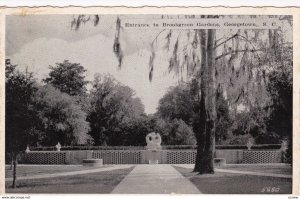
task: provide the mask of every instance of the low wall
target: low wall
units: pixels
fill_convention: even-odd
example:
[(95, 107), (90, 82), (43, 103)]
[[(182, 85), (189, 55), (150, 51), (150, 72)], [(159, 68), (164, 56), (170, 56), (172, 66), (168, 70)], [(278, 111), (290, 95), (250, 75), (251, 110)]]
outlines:
[[(25, 163), (32, 164), (82, 164), (82, 159), (103, 159), (103, 164), (147, 164), (150, 162), (156, 162), (160, 164), (194, 164), (196, 157), (196, 150), (160, 150), (156, 151), (142, 150), (100, 150), (92, 151), (93, 150), (78, 151), (31, 151), (25, 154)], [(236, 164), (243, 163), (247, 164), (272, 163), (282, 163), (282, 152), (279, 150), (215, 150), (215, 158), (225, 158), (227, 164)]]
[(257, 151), (253, 150), (255, 151), (243, 151), (243, 159), (242, 163), (248, 164), (252, 164), (269, 163), (281, 163), (283, 160), (283, 155), (281, 151), (268, 150), (262, 151)]
[(141, 156), (142, 150), (106, 150), (102, 151), (93, 151), (92, 154), (92, 158), (99, 159), (103, 159), (103, 164), (141, 164)]
[(66, 164), (82, 164), (82, 160), (85, 159), (91, 159), (93, 154), (93, 151), (66, 151)]
[(238, 164), (243, 162), (243, 150), (216, 150), (215, 153), (216, 158), (222, 158), (226, 159), (226, 163), (229, 164)]
[(194, 164), (196, 160), (196, 150), (168, 150), (167, 152), (166, 150), (167, 162), (169, 164)]
[(67, 160), (68, 160), (67, 154), (69, 154), (65, 151), (63, 152), (53, 151), (36, 151), (32, 152), (29, 152), (24, 155), (25, 160), (24, 162), (28, 164), (68, 164)]

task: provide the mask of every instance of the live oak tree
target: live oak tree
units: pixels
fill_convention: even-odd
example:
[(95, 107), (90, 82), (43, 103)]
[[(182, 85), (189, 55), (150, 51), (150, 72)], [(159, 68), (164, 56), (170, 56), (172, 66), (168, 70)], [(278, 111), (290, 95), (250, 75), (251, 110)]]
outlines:
[[(156, 54), (159, 44), (164, 43), (165, 48), (172, 54), (169, 60), (169, 70), (177, 73), (180, 78), (185, 74), (196, 79), (198, 86), (199, 105), (198, 118), (194, 123), (193, 128), (198, 144), (196, 160), (194, 171), (201, 173), (214, 173), (213, 159), (214, 155), (215, 142), (216, 120), (217, 116), (216, 109), (216, 99), (217, 93), (221, 93), (229, 102), (230, 108), (236, 111), (239, 105), (243, 105), (245, 110), (253, 106), (266, 106), (272, 101), (267, 91), (266, 86), (268, 82), (268, 74), (272, 68), (271, 58), (276, 56), (277, 49), (287, 42), (284, 39), (284, 33), (282, 23), (280, 28), (273, 30), (245, 30), (237, 29), (229, 30), (203, 29), (173, 30), (165, 29), (161, 30), (155, 35), (153, 40), (149, 42), (151, 47), (151, 54), (149, 60), (149, 80), (152, 80), (154, 73)], [(124, 55), (121, 42), (121, 37), (122, 31), (126, 31), (121, 28), (121, 19), (119, 16), (116, 21), (116, 30), (113, 50), (119, 62), (121, 68)], [(89, 16), (81, 15), (73, 19), (72, 24), (77, 30), (82, 23), (93, 20), (95, 27), (102, 18), (98, 15)], [(182, 16), (167, 16), (169, 18), (226, 18), (234, 16), (205, 16), (186, 15)], [(278, 19), (286, 24), (291, 26), (291, 17), (287, 16), (278, 16)], [(243, 16), (256, 18), (259, 20), (259, 16)], [(241, 16), (235, 16), (237, 18), (244, 18)], [(164, 18), (165, 16), (161, 16), (158, 18)]]

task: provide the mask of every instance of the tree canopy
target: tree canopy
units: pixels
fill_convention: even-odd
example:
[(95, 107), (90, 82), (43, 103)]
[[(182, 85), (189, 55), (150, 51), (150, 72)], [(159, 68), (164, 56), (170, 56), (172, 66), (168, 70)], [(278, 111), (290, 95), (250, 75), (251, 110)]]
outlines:
[(40, 123), (40, 124), (35, 127), (35, 131), (40, 134), (40, 144), (53, 146), (59, 142), (64, 145), (72, 145), (85, 144), (93, 141), (88, 134), (89, 128), (89, 124), (86, 120), (86, 114), (81, 108), (81, 107), (72, 96), (62, 92), (51, 85), (46, 85), (44, 86), (40, 86), (34, 97), (34, 106), (36, 110)]
[(49, 77), (45, 78), (44, 81), (45, 82), (52, 85), (59, 90), (72, 96), (77, 95), (81, 95), (85, 93), (86, 91), (86, 85), (88, 82), (84, 80), (85, 78), (85, 74), (84, 74), (86, 71), (82, 65), (78, 63), (72, 63), (67, 60), (65, 60), (61, 63), (56, 63), (56, 66), (49, 66), (50, 70)]
[(120, 126), (123, 126), (129, 123), (133, 120), (137, 119), (144, 114), (144, 107), (140, 99), (135, 97), (135, 94), (133, 90), (127, 86), (123, 85), (115, 80), (112, 76), (106, 75), (96, 75), (93, 84), (89, 97), (89, 108), (87, 120), (90, 122), (91, 126), (90, 134), (94, 139), (96, 145), (108, 144), (113, 145), (118, 143), (119, 137), (122, 133)]

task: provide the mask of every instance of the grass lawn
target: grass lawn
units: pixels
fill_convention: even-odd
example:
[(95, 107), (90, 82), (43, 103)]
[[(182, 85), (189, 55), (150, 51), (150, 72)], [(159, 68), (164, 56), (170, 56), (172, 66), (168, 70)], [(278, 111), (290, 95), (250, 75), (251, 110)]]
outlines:
[[(227, 173), (217, 172), (213, 174), (198, 175), (197, 173), (193, 173), (191, 169), (174, 166), (174, 168), (191, 181), (202, 193), (207, 194), (275, 194), (288, 194), (292, 192), (292, 179), (279, 178), (271, 177), (259, 176), (240, 174)], [(243, 171), (248, 171), (246, 165)], [(271, 191), (273, 187), (274, 192)], [(268, 191), (269, 187), (271, 190)]]
[(219, 168), (221, 169), (225, 169), (243, 171), (247, 171), (265, 173), (281, 174), (286, 175), (292, 175), (292, 167), (289, 165), (254, 165), (248, 164), (250, 165), (226, 165)]
[[(49, 174), (65, 172), (74, 171), (79, 171), (84, 170), (93, 169), (93, 168), (80, 165), (35, 165), (36, 166), (30, 165), (18, 165), (17, 168), (17, 176), (30, 176), (44, 174)], [(11, 178), (13, 174), (13, 170), (10, 170), (10, 166), (6, 165), (5, 168), (5, 178)], [(110, 167), (106, 165), (100, 168), (108, 167)]]
[(18, 180), (17, 183), (18, 188), (14, 189), (10, 188), (12, 182), (6, 182), (6, 192), (9, 193), (71, 193), (69, 194), (78, 193), (109, 193), (113, 190), (115, 186), (119, 184), (124, 177), (134, 168), (134, 166), (127, 169), (121, 169), (88, 174), (60, 177), (31, 180)]

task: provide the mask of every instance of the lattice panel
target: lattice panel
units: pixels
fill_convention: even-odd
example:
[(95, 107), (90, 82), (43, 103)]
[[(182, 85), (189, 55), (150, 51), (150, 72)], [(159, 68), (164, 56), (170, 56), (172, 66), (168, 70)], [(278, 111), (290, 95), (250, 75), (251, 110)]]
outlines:
[(115, 151), (94, 151), (92, 155), (93, 158), (98, 159), (103, 159), (103, 164), (140, 164), (141, 162), (141, 152), (139, 151), (117, 151), (113, 150)]
[(170, 164), (194, 164), (196, 159), (196, 150), (194, 151), (168, 151), (167, 154), (167, 163)]
[(66, 153), (64, 152), (29, 152), (25, 154), (26, 163), (33, 164), (65, 164), (66, 162)]
[(282, 155), (281, 151), (243, 151), (243, 163), (250, 164), (254, 164), (271, 163), (281, 163), (282, 161)]

